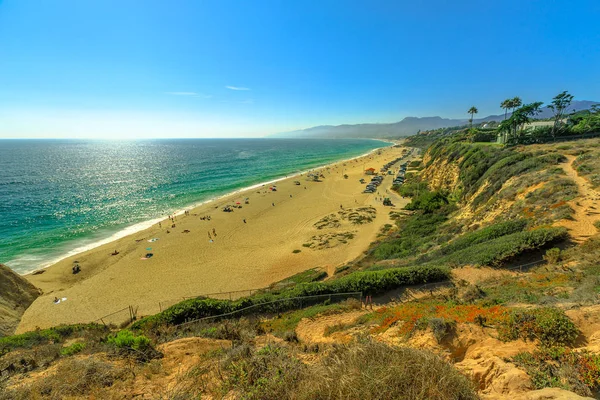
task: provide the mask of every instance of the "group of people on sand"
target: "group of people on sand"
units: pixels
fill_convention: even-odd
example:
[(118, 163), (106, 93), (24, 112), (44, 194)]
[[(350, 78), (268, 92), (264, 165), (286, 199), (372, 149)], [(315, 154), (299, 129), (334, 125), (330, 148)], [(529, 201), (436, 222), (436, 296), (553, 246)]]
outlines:
[(212, 236), (210, 229), (208, 232), (209, 243), (213, 243), (214, 242), (213, 237), (216, 239), (217, 235), (216, 230), (215, 228), (212, 228)]

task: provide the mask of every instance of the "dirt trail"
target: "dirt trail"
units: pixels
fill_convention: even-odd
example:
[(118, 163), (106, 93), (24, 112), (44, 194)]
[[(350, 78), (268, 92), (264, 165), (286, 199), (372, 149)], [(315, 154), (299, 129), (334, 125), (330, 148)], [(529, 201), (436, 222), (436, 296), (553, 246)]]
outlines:
[(325, 316), (309, 319), (303, 319), (298, 325), (296, 332), (300, 341), (308, 343), (327, 343), (344, 342), (349, 341), (352, 337), (340, 332), (336, 332), (329, 336), (325, 336), (325, 330), (330, 327), (340, 324), (341, 325), (350, 324), (354, 322), (357, 318), (366, 313), (365, 309), (350, 312)]
[(575, 199), (568, 202), (575, 212), (574, 220), (564, 220), (559, 223), (568, 229), (570, 234), (576, 242), (581, 242), (598, 233), (598, 229), (593, 224), (600, 219), (600, 193), (593, 189), (588, 181), (584, 178), (578, 175), (572, 164), (576, 157), (567, 155), (568, 162), (561, 164), (561, 168), (565, 171), (566, 175), (577, 184), (580, 196)]

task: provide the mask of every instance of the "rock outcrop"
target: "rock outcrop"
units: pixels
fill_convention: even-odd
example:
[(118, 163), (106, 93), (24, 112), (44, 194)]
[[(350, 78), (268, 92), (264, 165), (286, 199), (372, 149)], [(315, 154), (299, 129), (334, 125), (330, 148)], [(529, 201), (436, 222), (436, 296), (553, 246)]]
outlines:
[(40, 294), (39, 290), (25, 279), (20, 276), (5, 265), (0, 264), (0, 337), (13, 334), (24, 312), (29, 306)]

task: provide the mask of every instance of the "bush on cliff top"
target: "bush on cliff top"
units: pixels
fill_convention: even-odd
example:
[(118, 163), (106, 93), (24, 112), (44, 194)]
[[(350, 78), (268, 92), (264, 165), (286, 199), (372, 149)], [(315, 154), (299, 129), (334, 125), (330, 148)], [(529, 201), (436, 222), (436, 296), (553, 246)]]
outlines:
[[(251, 306), (265, 305), (249, 310), (253, 313), (270, 312), (276, 312), (308, 305), (310, 304), (310, 300), (304, 299), (300, 300), (295, 298), (305, 296), (310, 296), (345, 293), (350, 292), (362, 292), (366, 294), (377, 294), (403, 286), (446, 280), (450, 277), (448, 269), (436, 266), (422, 266), (373, 271), (357, 272), (338, 279), (322, 282), (315, 282), (300, 284), (292, 288), (283, 290), (279, 292), (266, 292), (233, 301), (202, 298), (187, 300), (177, 304), (158, 314), (142, 319), (134, 324), (132, 328), (140, 328), (163, 324), (174, 325), (182, 323), (186, 321), (238, 311)], [(275, 304), (266, 304), (274, 301), (280, 301)]]
[(477, 265), (498, 266), (514, 257), (527, 251), (539, 249), (567, 238), (567, 232), (565, 228), (561, 227), (549, 227), (545, 228), (539, 228), (531, 231), (519, 232), (504, 236), (482, 243), (476, 244), (450, 254), (435, 261), (437, 263), (449, 264), (453, 266), (466, 265)]
[(529, 340), (539, 340), (543, 346), (568, 346), (573, 345), (579, 334), (579, 330), (575, 325), (565, 314), (562, 310), (555, 308), (539, 308), (534, 310), (518, 309), (512, 311), (507, 322), (499, 329), (500, 338), (507, 341), (520, 339)]
[(447, 255), (480, 243), (483, 243), (507, 235), (522, 231), (527, 226), (527, 221), (523, 219), (517, 219), (519, 220), (508, 221), (491, 225), (473, 232), (463, 235), (451, 242), (440, 250), (441, 254)]

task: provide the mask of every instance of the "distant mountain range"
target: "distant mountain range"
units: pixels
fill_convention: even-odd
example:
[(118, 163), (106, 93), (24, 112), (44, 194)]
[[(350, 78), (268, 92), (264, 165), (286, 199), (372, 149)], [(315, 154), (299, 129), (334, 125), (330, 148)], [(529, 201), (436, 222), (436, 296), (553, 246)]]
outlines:
[[(405, 136), (409, 136), (415, 134), (420, 130), (428, 130), (449, 127), (459, 126), (468, 124), (468, 119), (452, 119), (436, 117), (407, 117), (398, 122), (392, 123), (375, 123), (348, 125), (339, 125), (335, 126), (329, 125), (317, 126), (301, 130), (279, 133), (269, 136), (279, 138), (379, 138)], [(592, 105), (600, 103), (592, 101), (574, 101), (567, 112), (589, 109)], [(497, 121), (498, 122), (504, 120), (504, 114), (490, 115), (486, 117), (473, 119), (475, 124), (483, 122)], [(553, 116), (553, 112), (548, 107), (544, 107), (541, 113), (535, 118), (540, 119), (545, 119)]]

